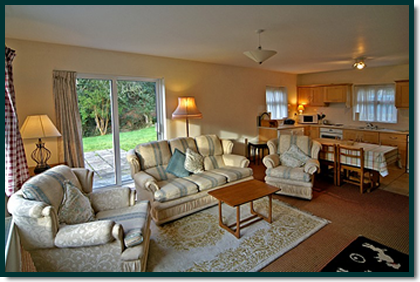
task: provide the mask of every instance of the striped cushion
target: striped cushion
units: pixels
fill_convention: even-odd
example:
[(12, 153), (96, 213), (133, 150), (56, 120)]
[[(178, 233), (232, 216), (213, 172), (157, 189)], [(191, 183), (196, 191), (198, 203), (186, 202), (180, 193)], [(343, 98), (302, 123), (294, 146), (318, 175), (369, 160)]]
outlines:
[(190, 137), (178, 137), (180, 138), (175, 138), (168, 141), (172, 154), (174, 154), (176, 148), (177, 149), (184, 153), (186, 153), (186, 149), (189, 148), (195, 152), (198, 152), (194, 139)]
[(253, 175), (253, 170), (250, 168), (241, 168), (237, 167), (227, 166), (226, 167), (215, 169), (210, 172), (212, 172), (223, 176), (226, 177), (228, 182), (232, 182), (240, 179), (248, 177)]
[(152, 176), (158, 181), (164, 181), (173, 178), (177, 177), (176, 176), (166, 171), (167, 167), (167, 165), (161, 165), (151, 168), (145, 170), (146, 173)]
[(198, 191), (197, 185), (183, 178), (176, 178), (171, 180), (158, 182), (159, 190), (155, 192), (154, 197), (156, 201), (163, 202), (183, 197), (189, 195), (197, 193)]
[(311, 139), (307, 136), (299, 135), (280, 135), (278, 145), (277, 152), (279, 155), (284, 153), (289, 150), (292, 144), (296, 144), (306, 155), (310, 156), (311, 154), (311, 149), (312, 143)]
[(206, 171), (223, 167), (225, 167), (225, 164), (222, 156), (206, 156), (208, 157), (204, 157), (204, 168)]
[(184, 178), (198, 185), (198, 189), (201, 191), (209, 189), (225, 184), (227, 180), (226, 177), (223, 176), (219, 174), (211, 172), (212, 171), (205, 171), (205, 172), (197, 174), (195, 174)]
[(196, 138), (196, 142), (199, 153), (203, 156), (219, 156), (223, 154), (223, 150), (220, 139), (215, 135), (205, 135), (197, 137)]
[(266, 175), (269, 177), (274, 177), (292, 180), (300, 181), (305, 182), (309, 182), (311, 181), (311, 177), (309, 174), (305, 173), (302, 167), (297, 168), (293, 168), (284, 166), (279, 166), (275, 168), (270, 168), (266, 170)]
[(133, 229), (129, 231), (128, 231), (125, 236), (124, 239), (124, 245), (127, 247), (132, 247), (141, 244), (143, 241), (143, 235), (141, 229)]
[(132, 206), (115, 210), (108, 210), (99, 212), (95, 215), (97, 220), (111, 220), (117, 223), (122, 225), (124, 231), (124, 235), (127, 236), (131, 230), (141, 230), (141, 234), (146, 234), (147, 222), (149, 216), (150, 206), (149, 201), (146, 200), (137, 202), (134, 206)]
[(143, 170), (161, 165), (167, 165), (171, 157), (171, 153), (167, 141), (155, 141), (147, 143), (137, 145), (135, 150), (139, 157), (141, 164)]
[(63, 165), (59, 165), (52, 168), (40, 174), (33, 177), (23, 184), (22, 189), (23, 196), (27, 199), (43, 202), (49, 205), (52, 205), (58, 210), (63, 198), (63, 190), (65, 181), (67, 180), (74, 184), (78, 189), (82, 190), (81, 185), (78, 179), (71, 169), (67, 166)]

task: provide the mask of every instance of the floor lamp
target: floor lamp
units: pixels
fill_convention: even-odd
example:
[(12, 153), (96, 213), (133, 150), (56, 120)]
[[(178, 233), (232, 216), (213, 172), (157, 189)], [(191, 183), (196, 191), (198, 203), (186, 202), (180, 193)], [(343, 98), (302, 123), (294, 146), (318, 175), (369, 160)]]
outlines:
[(189, 137), (189, 119), (200, 119), (202, 118), (202, 114), (198, 109), (195, 102), (195, 98), (190, 96), (184, 96), (182, 97), (178, 97), (178, 105), (176, 109), (172, 114), (172, 118), (175, 119), (186, 119), (186, 129), (187, 137)]
[(23, 139), (38, 139), (38, 142), (36, 144), (36, 149), (32, 152), (31, 157), (37, 164), (34, 170), (34, 173), (37, 174), (42, 172), (46, 170), (51, 167), (47, 163), (47, 162), (51, 155), (51, 152), (45, 147), (45, 143), (40, 138), (55, 137), (60, 137), (61, 135), (47, 115), (36, 115), (34, 116), (28, 116), (25, 120), (23, 126), (22, 124), (21, 133)]

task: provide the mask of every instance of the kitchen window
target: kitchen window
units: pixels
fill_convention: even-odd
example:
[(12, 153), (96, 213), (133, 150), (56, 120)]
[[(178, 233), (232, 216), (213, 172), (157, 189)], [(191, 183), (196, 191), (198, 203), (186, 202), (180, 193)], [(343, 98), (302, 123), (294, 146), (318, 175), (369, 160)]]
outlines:
[(354, 91), (355, 95), (354, 96), (353, 119), (357, 121), (391, 123), (397, 123), (397, 110), (395, 106), (395, 88), (393, 84), (384, 84), (382, 85), (361, 85), (355, 86)]
[(266, 98), (267, 112), (271, 112), (271, 119), (280, 119), (287, 118), (288, 116), (288, 99), (287, 88), (285, 87), (266, 87)]

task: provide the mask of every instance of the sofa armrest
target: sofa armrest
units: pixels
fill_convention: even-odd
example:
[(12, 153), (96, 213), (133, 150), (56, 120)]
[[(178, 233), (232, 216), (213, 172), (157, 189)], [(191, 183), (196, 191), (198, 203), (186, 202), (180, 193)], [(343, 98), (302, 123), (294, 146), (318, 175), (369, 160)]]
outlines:
[(319, 172), (320, 168), (320, 164), (318, 160), (313, 158), (311, 158), (305, 163), (304, 168), (304, 172), (308, 173), (308, 174), (312, 175), (317, 172)]
[(266, 156), (263, 158), (263, 163), (266, 167), (267, 168), (274, 168), (280, 165), (280, 160), (279, 155), (275, 154), (271, 154)]
[(127, 187), (116, 188), (110, 188), (100, 189), (96, 190), (89, 194), (89, 197), (91, 201), (93, 209), (97, 212), (107, 210), (112, 210), (126, 207), (131, 206), (135, 204), (135, 195), (136, 191), (134, 191)]
[[(106, 244), (120, 238), (115, 238), (114, 233), (116, 234), (120, 233), (114, 231), (115, 222), (111, 220), (100, 220), (98, 221), (90, 222), (81, 224), (69, 225), (62, 226), (56, 235), (55, 241), (55, 245), (60, 248), (94, 246)], [(121, 235), (122, 238), (122, 232)]]
[(234, 144), (231, 140), (225, 139), (221, 139), (221, 141), (223, 149), (223, 154), (224, 154), (228, 155), (232, 153), (233, 148)]
[(43, 202), (32, 200), (25, 199), (20, 191), (10, 197), (8, 204), (8, 209), (9, 213), (16, 217), (40, 218), (44, 217), (46, 213), (45, 209), (51, 206)]
[(157, 180), (152, 176), (142, 171), (138, 172), (134, 175), (134, 180), (138, 187), (145, 189), (152, 193), (154, 193), (160, 189), (160, 188), (157, 183)]
[(321, 143), (320, 143), (317, 141), (313, 140), (312, 143), (311, 154), (311, 158), (318, 159), (319, 152), (320, 152), (322, 147)]
[(223, 159), (226, 166), (231, 166), (245, 168), (249, 166), (250, 162), (246, 157), (238, 155), (232, 154), (226, 154), (221, 156), (223, 156)]
[(134, 180), (134, 176), (137, 172), (141, 171), (141, 166), (140, 161), (134, 149), (128, 150), (126, 158), (130, 166), (130, 170), (131, 176)]

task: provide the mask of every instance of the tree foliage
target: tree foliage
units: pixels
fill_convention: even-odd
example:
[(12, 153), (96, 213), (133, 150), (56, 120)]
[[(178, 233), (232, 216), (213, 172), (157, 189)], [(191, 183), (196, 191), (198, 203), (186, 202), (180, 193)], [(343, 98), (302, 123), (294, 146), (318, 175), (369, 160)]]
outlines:
[[(128, 131), (135, 130), (151, 126), (156, 123), (156, 106), (155, 83), (151, 82), (133, 81), (117, 81), (118, 101), (118, 111), (121, 131)], [(89, 136), (104, 135), (110, 133), (111, 117), (111, 100), (110, 96), (111, 90), (111, 81), (107, 80), (89, 79), (77, 79), (77, 90), (79, 106), (82, 121), (83, 133), (84, 137)]]

